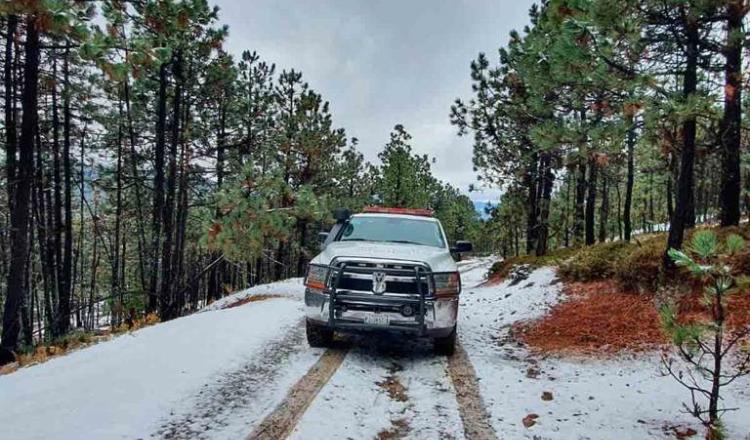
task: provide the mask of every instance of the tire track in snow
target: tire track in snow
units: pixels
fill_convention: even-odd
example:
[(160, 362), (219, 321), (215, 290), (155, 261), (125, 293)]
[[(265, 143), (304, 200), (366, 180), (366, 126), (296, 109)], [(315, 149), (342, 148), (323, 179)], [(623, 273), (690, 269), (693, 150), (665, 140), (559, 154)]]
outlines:
[(369, 337), (362, 335), (347, 335), (352, 347), (342, 366), (326, 385), (298, 423), (290, 438), (297, 440), (306, 440), (312, 438), (323, 438), (331, 440), (358, 439), (451, 439), (460, 440), (464, 438), (458, 406), (447, 369), (445, 358), (434, 354), (429, 340), (424, 338), (407, 339), (392, 335)]
[(289, 391), (286, 398), (259, 424), (247, 438), (249, 440), (270, 440), (287, 438), (295, 427), (298, 421), (323, 387), (329, 380), (340, 366), (346, 356), (348, 348), (336, 349), (331, 348), (325, 351), (318, 361)]
[(493, 440), (497, 438), (490, 422), (490, 416), (481, 396), (476, 372), (466, 352), (460, 344), (458, 344), (454, 355), (448, 358), (448, 371), (451, 377), (455, 391), (460, 413), (464, 428), (464, 434), (467, 439), (488, 440)]
[[(480, 393), (477, 373), (467, 353), (458, 340), (454, 355), (448, 358), (447, 369), (452, 381), (455, 392), (464, 429), (464, 434), (467, 439), (491, 440), (498, 438), (491, 424), (489, 412)], [(496, 259), (489, 257), (480, 259), (475, 262), (467, 262), (459, 268), (462, 278), (471, 280), (470, 289), (475, 284), (483, 282), (485, 273)], [(469, 291), (464, 294), (470, 294), (473, 292)]]
[(279, 339), (270, 343), (259, 352), (254, 354), (251, 361), (239, 369), (224, 373), (213, 383), (206, 384), (203, 389), (194, 396), (195, 402), (186, 412), (179, 412), (163, 423), (152, 437), (167, 440), (184, 439), (235, 438), (244, 434), (247, 430), (248, 412), (259, 415), (271, 408), (264, 408), (273, 398), (274, 389), (284, 385), (279, 384), (285, 371), (278, 367), (310, 361), (309, 356), (314, 355), (307, 346), (304, 331), (304, 320), (300, 320), (284, 332)]

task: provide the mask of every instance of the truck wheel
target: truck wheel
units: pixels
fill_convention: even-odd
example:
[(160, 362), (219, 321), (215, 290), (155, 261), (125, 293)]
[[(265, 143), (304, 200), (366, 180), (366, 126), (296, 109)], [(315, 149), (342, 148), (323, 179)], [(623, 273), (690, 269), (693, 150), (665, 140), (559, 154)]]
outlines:
[(451, 332), (448, 336), (436, 338), (434, 340), (434, 349), (436, 353), (440, 355), (451, 356), (455, 353), (455, 349), (457, 330), (455, 326)]
[(327, 347), (331, 345), (333, 338), (333, 330), (321, 325), (313, 323), (309, 320), (306, 320), (306, 333), (308, 344), (312, 347)]

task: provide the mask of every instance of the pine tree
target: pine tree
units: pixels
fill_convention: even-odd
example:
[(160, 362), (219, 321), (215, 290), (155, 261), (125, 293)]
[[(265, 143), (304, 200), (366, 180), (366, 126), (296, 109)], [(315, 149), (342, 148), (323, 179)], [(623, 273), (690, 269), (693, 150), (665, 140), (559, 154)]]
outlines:
[[(739, 284), (747, 280), (735, 278), (731, 267), (724, 261), (727, 256), (741, 251), (745, 246), (744, 240), (736, 234), (729, 235), (724, 243), (720, 243), (713, 231), (698, 231), (694, 235), (687, 253), (673, 248), (668, 251), (669, 256), (678, 266), (687, 268), (694, 277), (702, 282), (705, 287), (702, 304), (710, 316), (709, 320), (686, 324), (679, 320), (675, 306), (668, 304), (661, 308), (661, 320), (666, 331), (671, 337), (685, 366), (679, 367), (673, 358), (665, 355), (662, 363), (668, 373), (691, 392), (692, 400), (686, 407), (692, 415), (701, 421), (707, 428), (707, 439), (718, 440), (725, 438), (721, 418), (722, 413), (731, 410), (720, 407), (722, 388), (742, 376), (750, 373), (750, 355), (739, 350), (740, 342), (750, 334), (748, 328), (732, 330), (728, 329), (726, 321), (731, 311), (728, 307), (727, 297), (737, 292)], [(707, 399), (707, 407), (702, 403)]]

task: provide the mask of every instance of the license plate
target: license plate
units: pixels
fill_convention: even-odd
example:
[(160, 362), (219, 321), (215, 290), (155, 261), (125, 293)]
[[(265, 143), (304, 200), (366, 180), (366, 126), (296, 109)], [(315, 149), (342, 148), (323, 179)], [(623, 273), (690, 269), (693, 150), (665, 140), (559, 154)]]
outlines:
[(364, 316), (364, 323), (367, 324), (372, 325), (387, 326), (389, 323), (389, 319), (387, 315), (370, 313)]

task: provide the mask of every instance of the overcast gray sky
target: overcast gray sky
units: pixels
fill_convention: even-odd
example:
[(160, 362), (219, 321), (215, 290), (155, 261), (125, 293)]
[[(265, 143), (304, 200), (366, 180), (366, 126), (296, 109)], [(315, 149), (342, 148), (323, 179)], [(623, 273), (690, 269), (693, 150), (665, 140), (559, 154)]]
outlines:
[[(534, 0), (253, 0), (212, 0), (221, 8), (220, 21), (229, 25), (228, 50), (237, 57), (245, 49), (257, 51), (262, 59), (276, 64), (278, 70), (295, 68), (302, 71), (304, 79), (330, 102), (335, 124), (345, 128), (349, 137), (357, 137), (367, 160), (378, 164), (377, 154), (388, 140), (390, 131), (396, 123), (402, 123), (413, 136), (412, 143), (415, 151), (435, 156), (434, 175), (466, 191), (475, 180), (471, 159), (472, 155), (471, 138), (457, 138), (449, 119), (450, 106), (456, 97), (470, 98), (469, 64), (481, 50), (495, 60), (498, 48), (507, 42), (509, 32), (528, 23), (528, 10)], [(473, 200), (492, 200), (499, 194), (496, 189), (471, 194)]]

